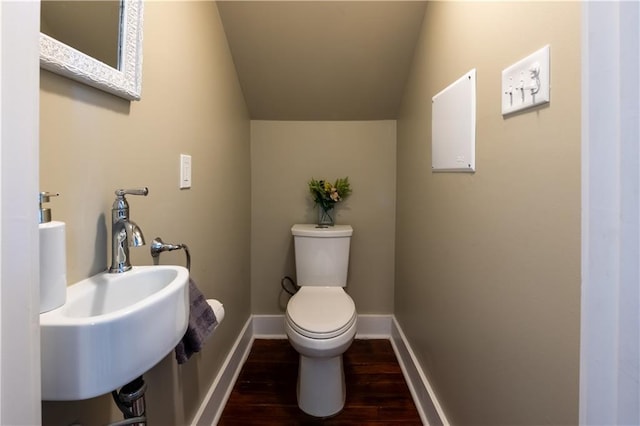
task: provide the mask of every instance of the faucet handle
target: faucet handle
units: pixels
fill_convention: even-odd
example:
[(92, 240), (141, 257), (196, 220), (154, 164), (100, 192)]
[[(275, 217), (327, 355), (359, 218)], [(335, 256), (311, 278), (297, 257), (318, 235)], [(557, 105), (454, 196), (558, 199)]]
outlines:
[(116, 198), (112, 206), (112, 218), (114, 223), (119, 219), (128, 215), (129, 214), (124, 212), (128, 210), (128, 203), (124, 195), (139, 195), (146, 196), (149, 192), (147, 186), (142, 188), (134, 189), (119, 189), (115, 190)]
[(149, 191), (147, 186), (142, 188), (134, 189), (118, 189), (115, 191), (115, 195), (119, 197), (124, 197), (124, 195), (136, 195), (147, 196)]

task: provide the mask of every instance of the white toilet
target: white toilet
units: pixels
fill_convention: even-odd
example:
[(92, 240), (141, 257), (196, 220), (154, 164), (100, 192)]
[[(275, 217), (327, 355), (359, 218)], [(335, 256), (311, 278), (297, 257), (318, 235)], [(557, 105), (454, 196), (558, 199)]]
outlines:
[(347, 280), (350, 241), (353, 230), (350, 225), (338, 225), (319, 229), (316, 225), (297, 224), (291, 228), (294, 239), (297, 280), (300, 289), (290, 300), (287, 305), (285, 325), (286, 333), (292, 346), (300, 354), (297, 395), (299, 407), (306, 413), (316, 417), (328, 417), (339, 413), (344, 406), (346, 392), (343, 367), (342, 354), (349, 348), (356, 334), (357, 317), (354, 302), (344, 290)]

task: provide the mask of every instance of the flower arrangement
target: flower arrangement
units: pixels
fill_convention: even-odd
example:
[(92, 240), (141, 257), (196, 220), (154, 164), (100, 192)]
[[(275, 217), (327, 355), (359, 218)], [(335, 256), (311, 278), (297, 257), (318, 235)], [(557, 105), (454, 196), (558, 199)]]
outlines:
[(314, 201), (319, 207), (319, 225), (334, 225), (333, 219), (329, 212), (333, 209), (336, 204), (352, 193), (348, 177), (337, 179), (334, 184), (327, 180), (317, 180), (312, 178), (308, 183), (309, 190), (312, 196)]

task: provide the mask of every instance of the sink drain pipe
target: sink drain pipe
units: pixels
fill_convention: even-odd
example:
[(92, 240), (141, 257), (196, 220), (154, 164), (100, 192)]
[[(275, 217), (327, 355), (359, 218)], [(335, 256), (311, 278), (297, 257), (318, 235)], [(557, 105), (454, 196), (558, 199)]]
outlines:
[(110, 426), (123, 426), (127, 425), (138, 426), (146, 426), (147, 423), (145, 413), (145, 392), (147, 387), (141, 375), (136, 379), (122, 387), (119, 391), (113, 391), (112, 396), (116, 404), (124, 416), (125, 420), (108, 425)]

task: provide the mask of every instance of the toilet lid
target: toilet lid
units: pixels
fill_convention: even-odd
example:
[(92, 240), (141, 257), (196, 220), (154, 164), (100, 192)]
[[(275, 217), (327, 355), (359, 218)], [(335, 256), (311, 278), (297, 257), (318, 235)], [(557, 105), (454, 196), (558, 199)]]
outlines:
[(352, 325), (356, 318), (355, 304), (349, 295), (340, 287), (327, 287), (303, 286), (289, 301), (286, 314), (289, 324), (298, 332), (303, 335), (314, 338), (331, 338), (339, 335)]

